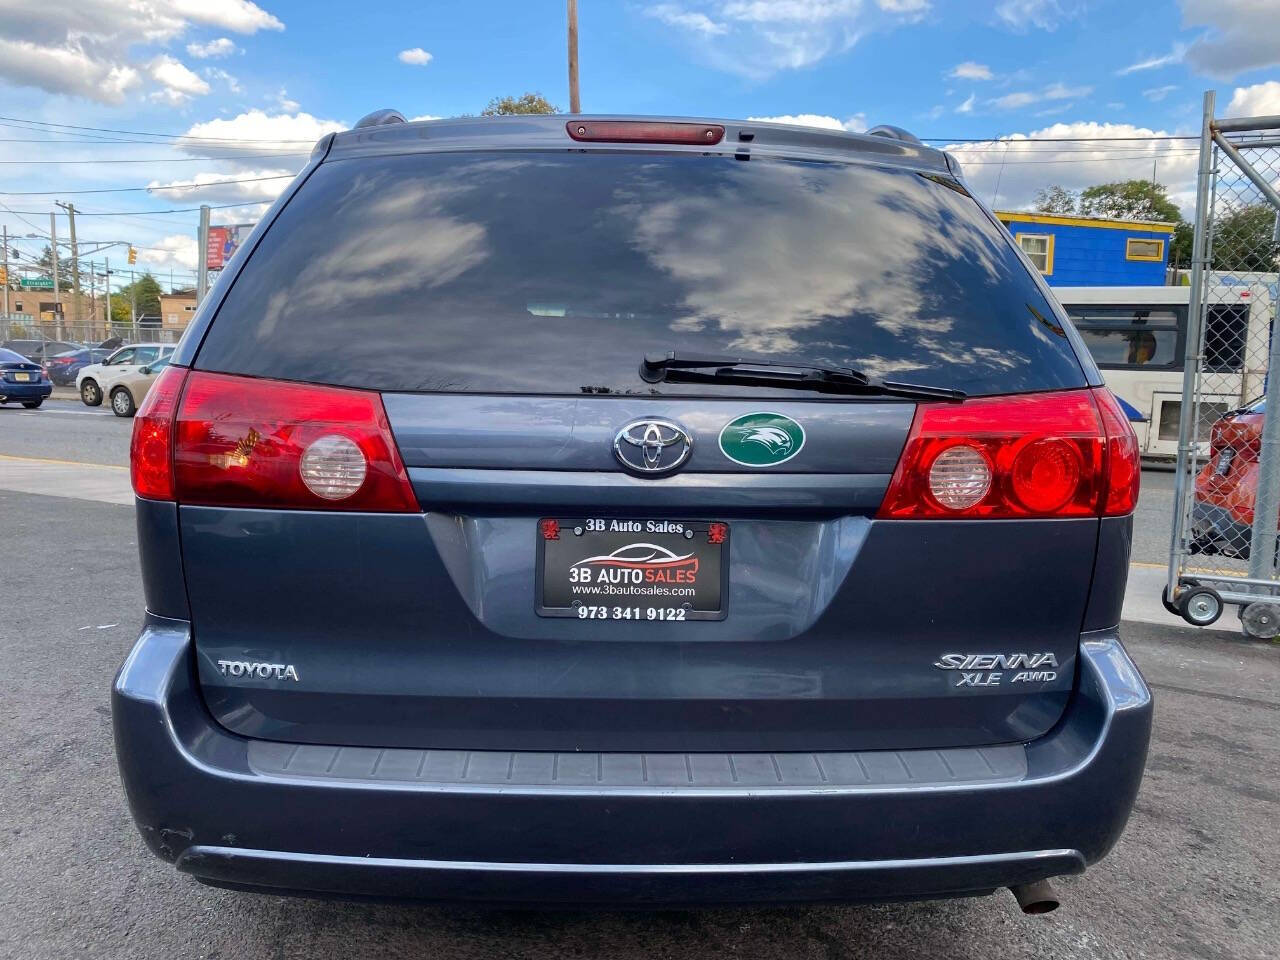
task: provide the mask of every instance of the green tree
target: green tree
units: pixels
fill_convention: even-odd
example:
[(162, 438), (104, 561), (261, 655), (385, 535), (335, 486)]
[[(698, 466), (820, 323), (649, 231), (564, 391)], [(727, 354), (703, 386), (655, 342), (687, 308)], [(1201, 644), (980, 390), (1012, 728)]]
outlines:
[(1177, 225), (1170, 247), (1169, 262), (1170, 266), (1187, 269), (1191, 263), (1193, 240), (1193, 225), (1182, 220)]
[(559, 108), (551, 103), (538, 92), (528, 92), (519, 97), (496, 97), (490, 100), (487, 106), (482, 112), (481, 116), (514, 115), (532, 115), (557, 114), (561, 112)]
[(161, 287), (149, 271), (129, 284), (124, 285), (117, 291), (112, 291), (112, 320), (118, 322), (129, 323), (131, 311), (135, 311), (138, 318), (145, 316), (157, 318), (160, 314), (160, 303)]
[[(40, 270), (42, 275), (52, 277), (53, 273), (53, 253), (50, 245), (46, 245), (34, 264)], [(65, 289), (69, 289), (71, 285), (72, 269), (72, 262), (70, 258), (58, 257), (59, 286)], [(11, 261), (11, 266), (21, 266), (20, 262)]]
[(1241, 207), (1215, 221), (1213, 232), (1212, 265), (1215, 270), (1246, 271), (1275, 271), (1277, 267), (1277, 256), (1280, 251), (1275, 239), (1276, 209), (1266, 202)]
[(1076, 193), (1061, 186), (1054, 184), (1037, 192), (1034, 208), (1037, 212), (1052, 214), (1070, 214), (1076, 212), (1078, 200)]
[(1176, 204), (1167, 197), (1167, 187), (1145, 180), (1129, 180), (1092, 186), (1082, 191), (1079, 198), (1079, 211), (1082, 215), (1127, 220), (1142, 220), (1178, 223), (1183, 219)]

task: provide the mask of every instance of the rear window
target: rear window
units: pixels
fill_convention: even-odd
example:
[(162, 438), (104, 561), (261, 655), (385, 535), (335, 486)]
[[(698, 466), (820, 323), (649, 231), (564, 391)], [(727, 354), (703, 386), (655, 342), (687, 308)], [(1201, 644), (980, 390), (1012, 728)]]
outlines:
[(211, 370), (402, 391), (562, 394), (579, 392), (777, 394), (773, 387), (644, 383), (637, 372), (644, 355), (672, 351), (852, 367), (892, 379), (956, 388), (975, 394), (1081, 386), (1085, 378), (1058, 320), (1004, 234), (961, 190), (913, 172), (858, 164), (652, 154), (453, 154), (348, 159), (322, 163), (269, 230), (230, 291), (201, 348), (196, 365)]

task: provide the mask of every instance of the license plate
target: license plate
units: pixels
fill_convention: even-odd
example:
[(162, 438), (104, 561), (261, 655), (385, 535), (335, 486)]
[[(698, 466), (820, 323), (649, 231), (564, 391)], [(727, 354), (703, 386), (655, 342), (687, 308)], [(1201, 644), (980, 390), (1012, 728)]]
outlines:
[(536, 590), (539, 616), (656, 622), (724, 619), (727, 590), (728, 524), (712, 521), (638, 520), (612, 518), (543, 518), (538, 523)]
[(1235, 456), (1235, 450), (1228, 447), (1219, 452), (1216, 468), (1217, 475), (1226, 477), (1229, 474), (1231, 466)]
[(22, 382), (26, 382), (30, 381), (31, 375), (28, 373), (23, 372), (19, 372), (14, 374), (15, 381)]

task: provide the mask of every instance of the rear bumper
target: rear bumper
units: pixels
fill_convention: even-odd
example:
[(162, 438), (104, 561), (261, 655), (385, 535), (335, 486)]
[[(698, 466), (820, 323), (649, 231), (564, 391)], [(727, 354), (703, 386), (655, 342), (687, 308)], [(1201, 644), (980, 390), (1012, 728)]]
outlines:
[[(113, 719), (119, 766), (135, 821), (154, 853), (206, 882), (271, 891), (539, 904), (646, 904), (852, 901), (968, 895), (1081, 870), (1107, 853), (1122, 831), (1141, 779), (1151, 722), (1150, 692), (1112, 631), (1083, 636), (1076, 691), (1064, 716), (1050, 733), (1022, 747), (996, 749), (990, 773), (962, 774), (946, 751), (873, 751), (853, 756), (852, 775), (827, 775), (818, 754), (811, 782), (768, 755), (735, 754), (731, 781), (701, 774), (717, 755), (519, 754), (296, 748), (232, 735), (211, 719), (195, 685), (193, 650), (187, 623), (151, 618), (114, 682)], [(777, 783), (739, 782), (739, 770), (762, 756), (773, 760)], [(670, 760), (689, 777), (650, 776), (650, 764)], [(465, 757), (450, 775), (432, 773), (442, 762)], [(520, 776), (546, 759), (554, 773)], [(645, 769), (641, 779), (626, 772), (636, 765)], [(1017, 763), (997, 769), (1013, 753)]]
[(51, 395), (53, 387), (52, 383), (46, 380), (32, 383), (14, 383), (7, 381), (0, 381), (0, 399), (16, 402), (47, 398)]

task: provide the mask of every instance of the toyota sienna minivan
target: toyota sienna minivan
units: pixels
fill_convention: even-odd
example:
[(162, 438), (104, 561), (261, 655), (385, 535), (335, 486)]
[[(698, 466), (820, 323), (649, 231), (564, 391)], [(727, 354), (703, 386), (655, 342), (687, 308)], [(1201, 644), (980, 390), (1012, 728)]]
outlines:
[(858, 135), (753, 122), (550, 116), (407, 123), (388, 110), (325, 139), (226, 268), (136, 415), (131, 456), (147, 617), (113, 687), (114, 741), (132, 815), (153, 853), (206, 884), (260, 891), (547, 905), (838, 902), (975, 895), (1009, 886), (1029, 913), (1057, 906), (1049, 878), (1083, 872), (1117, 842), (1139, 786), (1149, 737), (1151, 695), (1117, 635), (1139, 478), (1136, 438), (1060, 306), (949, 157), (893, 127)]

